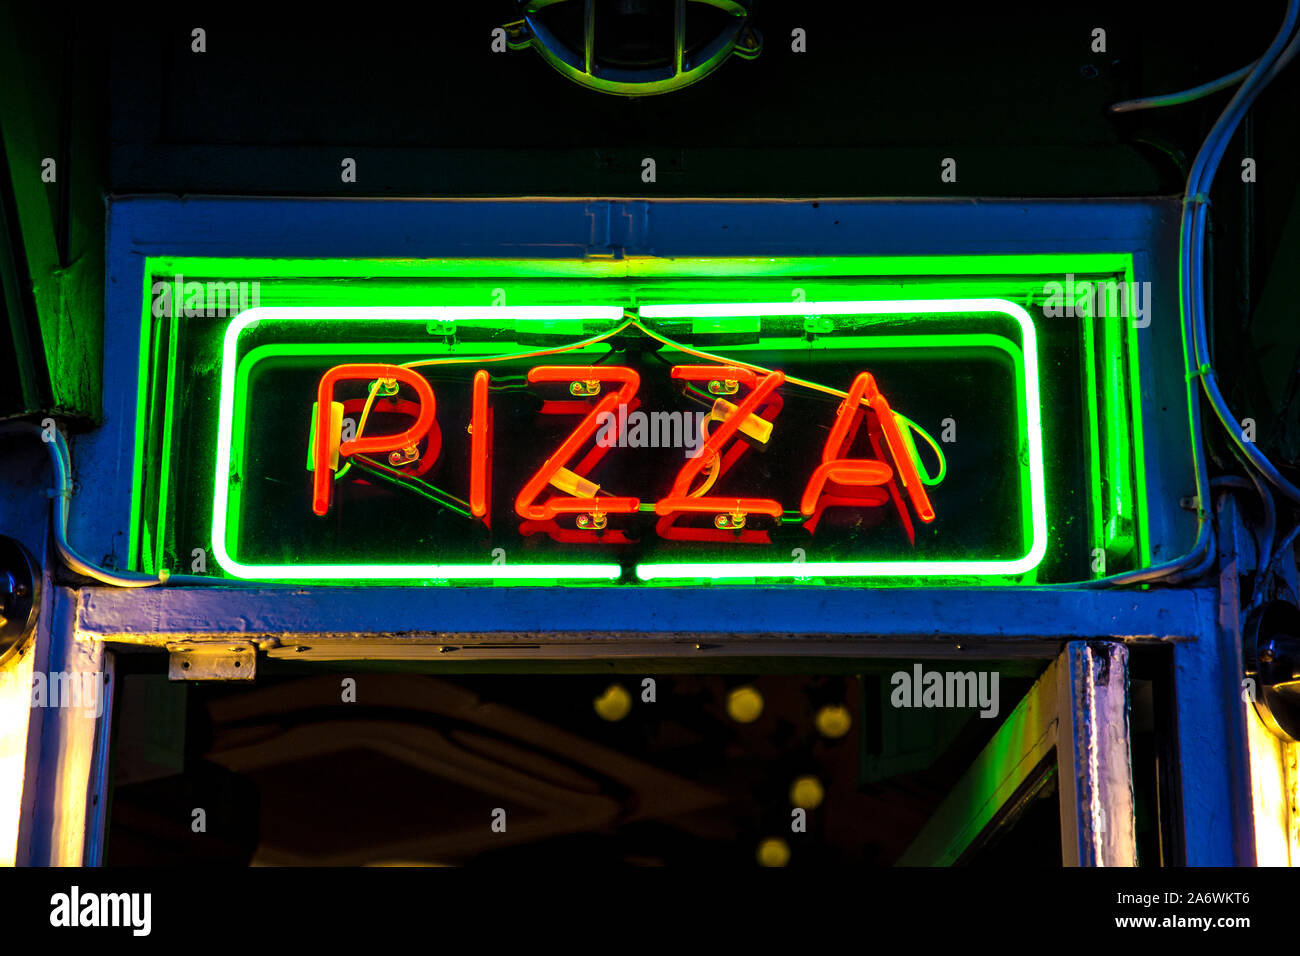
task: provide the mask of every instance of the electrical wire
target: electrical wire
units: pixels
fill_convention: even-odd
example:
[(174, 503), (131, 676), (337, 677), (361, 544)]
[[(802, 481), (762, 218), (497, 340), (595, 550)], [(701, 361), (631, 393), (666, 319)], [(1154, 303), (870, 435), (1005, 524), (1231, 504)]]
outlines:
[(381, 482), (412, 492), (463, 518), (473, 519), (470, 503), (421, 478), (406, 474), (385, 465), (379, 460), (359, 454), (353, 456), (359, 469)]
[(1252, 606), (1262, 599), (1263, 577), (1263, 564), (1270, 562), (1273, 555), (1278, 525), (1278, 513), (1275, 499), (1267, 484), (1253, 471), (1239, 453), (1233, 448), (1233, 452), (1239, 461), (1261, 499), (1264, 515), (1264, 525), (1260, 542), (1257, 564), (1261, 565), (1256, 576), (1255, 590), (1252, 596)]
[(155, 576), (126, 571), (114, 571), (100, 567), (82, 556), (72, 548), (67, 539), (67, 521), (73, 490), (69, 466), (70, 458), (63, 435), (57, 428), (53, 429), (54, 435), (51, 441), (45, 429), (28, 422), (13, 422), (0, 425), (0, 435), (24, 434), (38, 439), (48, 449), (56, 480), (56, 487), (47, 494), (55, 500), (53, 509), (54, 539), (57, 552), (68, 567), (78, 573), (106, 584), (129, 588), (148, 587), (166, 583), (172, 577), (167, 570), (162, 570)]
[(713, 486), (721, 473), (720, 462), (720, 456), (715, 453), (703, 467), (705, 474), (705, 479), (698, 488), (693, 491), (688, 492), (687, 497), (700, 497), (706, 494)]
[(1179, 584), (1196, 581), (1212, 569), (1217, 560), (1217, 537), (1214, 531), (1212, 522), (1207, 521), (1206, 525), (1209, 529), (1205, 551), (1199, 562), (1189, 568), (1181, 568), (1170, 574), (1164, 579), (1164, 583), (1173, 584)]
[(1264, 521), (1261, 533), (1255, 536), (1258, 554), (1257, 569), (1250, 605), (1252, 607), (1258, 603), (1262, 592), (1265, 565), (1271, 563), (1276, 525), (1276, 509), (1274, 500), (1266, 485), (1251, 472), (1248, 479), (1234, 475), (1220, 476), (1211, 481), (1211, 488), (1229, 487), (1254, 492), (1258, 495), (1262, 503), (1264, 514)]
[(1217, 120), (1194, 162), (1185, 194), (1182, 227), (1180, 231), (1180, 269), (1185, 277), (1184, 289), (1187, 299), (1192, 336), (1194, 366), (1188, 372), (1200, 380), (1202, 390), (1231, 441), (1268, 482), (1295, 504), (1300, 504), (1300, 489), (1283, 477), (1269, 459), (1241, 434), (1241, 428), (1222, 395), (1210, 356), (1207, 321), (1204, 302), (1204, 252), (1208, 215), (1208, 195), (1216, 172), (1237, 125), (1269, 80), (1284, 68), (1300, 49), (1300, 32), (1293, 35), (1300, 12), (1300, 0), (1290, 0), (1283, 26), (1266, 52), (1255, 65), (1247, 79)]
[(44, 429), (29, 422), (15, 421), (0, 424), (0, 436), (22, 434), (37, 438), (48, 448), (57, 486), (48, 492), (49, 497), (58, 500), (53, 508), (54, 540), (56, 551), (67, 567), (81, 575), (112, 586), (134, 588), (164, 585), (183, 586), (196, 585), (244, 588), (273, 586), (264, 581), (220, 578), (195, 575), (174, 574), (163, 568), (155, 575), (103, 568), (82, 556), (69, 544), (67, 528), (71, 497), (74, 493), (70, 454), (63, 434), (55, 427), (53, 440), (46, 440)]
[[(565, 353), (600, 343), (620, 333), (633, 324), (633, 320), (628, 319), (614, 329), (583, 340), (554, 348), (501, 355), (477, 356), (459, 356), (452, 358), (425, 359), (404, 363), (397, 367), (410, 368), (473, 363), (477, 364), (518, 360)], [(372, 384), (353, 437), (359, 438), (364, 430), (380, 385), (378, 381)]]
[[(1263, 86), (1296, 56), (1298, 36), (1282, 49), (1292, 35), (1300, 8), (1300, 0), (1289, 0), (1283, 24), (1264, 55), (1251, 66), (1245, 81), (1211, 129), (1193, 163), (1185, 192), (1179, 242), (1179, 297), (1192, 450), (1197, 493), (1198, 533), (1190, 552), (1178, 558), (1152, 567), (1080, 583), (1081, 588), (1109, 587), (1143, 583), (1179, 583), (1199, 577), (1215, 563), (1216, 539), (1211, 514), (1206, 509), (1212, 504), (1206, 468), (1197, 379), (1230, 437), (1241, 448), (1241, 437), (1227, 423), (1232, 416), (1218, 391), (1214, 370), (1204, 357), (1209, 349), (1201, 347), (1205, 336), (1203, 258), (1204, 254), (1205, 214), (1209, 185), (1236, 126)], [(1268, 460), (1253, 448), (1240, 449), (1269, 482), (1295, 500), (1290, 492), (1300, 492), (1284, 480)]]
[(172, 575), (166, 570), (162, 570), (156, 576), (126, 571), (115, 571), (102, 568), (77, 553), (67, 541), (67, 520), (73, 491), (70, 472), (70, 458), (64, 437), (57, 427), (53, 429), (53, 440), (48, 439), (45, 430), (29, 422), (15, 422), (0, 426), (0, 434), (27, 434), (40, 440), (48, 449), (56, 478), (56, 487), (48, 493), (56, 500), (53, 507), (54, 537), (57, 552), (68, 567), (84, 576), (119, 587), (148, 587), (166, 583)]
[[(400, 366), (405, 368), (507, 361), (538, 357), (554, 354), (560, 354), (583, 348), (610, 338), (626, 329), (631, 322), (626, 322), (612, 330), (575, 343), (549, 349), (493, 356), (460, 356), (452, 358), (427, 359), (404, 363)], [(354, 440), (360, 438), (366, 426), (381, 385), (377, 380), (372, 384), (361, 412), (354, 435)], [(342, 469), (335, 473), (335, 481), (340, 480), (351, 468), (352, 464), (350, 460)], [(398, 471), (385, 477), (391, 483), (400, 483), (402, 479)], [(413, 486), (413, 491), (435, 500), (426, 491)], [(448, 506), (459, 514), (460, 509), (454, 506)]]
[[(503, 376), (492, 380), (489, 391), (506, 391), (526, 387), (526, 376)], [(358, 427), (354, 437), (359, 437), (372, 411), (373, 405), (378, 389), (374, 387), (368, 395), (361, 414)], [(334, 475), (335, 481), (342, 480), (352, 468), (352, 463), (349, 459)], [(425, 376), (432, 382), (449, 381), (449, 379)], [(518, 379), (519, 384), (504, 384)], [(462, 361), (473, 361), (472, 357)]]
[[(615, 329), (584, 340), (555, 348), (486, 358), (469, 356), (465, 357), (420, 360), (404, 363), (401, 367), (410, 368), (475, 362), (516, 360), (570, 352), (604, 341), (632, 326), (659, 342), (681, 352), (722, 364), (738, 365), (768, 375), (771, 370), (729, 357), (724, 357), (691, 348), (654, 332), (631, 317)], [(946, 460), (940, 447), (920, 425), (896, 411), (895, 418), (907, 427), (902, 429), (922, 482), (928, 485), (938, 485), (946, 476)], [(931, 476), (925, 468), (911, 436), (913, 431), (924, 439), (935, 452), (939, 466), (938, 476)], [(786, 379), (790, 383), (843, 399), (848, 397), (849, 393), (787, 374)], [(705, 478), (700, 487), (689, 493), (692, 498), (705, 494), (716, 481), (720, 473), (717, 460), (705, 465)], [(361, 436), (380, 386), (376, 381), (371, 387), (355, 433), (356, 438)]]
[[(714, 362), (742, 367), (763, 374), (771, 374), (772, 370), (732, 357), (725, 357), (695, 349), (670, 339), (648, 328), (633, 318), (630, 323), (653, 339), (678, 351)], [(844, 399), (848, 397), (848, 393), (834, 388), (786, 374), (786, 382)]]
[[(906, 416), (894, 411), (895, 419), (908, 427), (901, 430), (917, 469), (920, 480), (926, 485), (933, 486), (940, 484), (946, 476), (946, 459), (940, 447), (928, 433), (916, 423)], [(938, 461), (939, 471), (937, 475), (931, 477), (924, 467), (911, 435), (912, 431), (921, 436), (930, 446), (935, 453)]]
[[(1186, 90), (1174, 93), (1140, 98), (1118, 102), (1108, 107), (1110, 113), (1123, 113), (1174, 106), (1198, 100), (1235, 85), (1245, 79), (1261, 62), (1262, 58), (1238, 70), (1217, 79)], [(1282, 53), (1268, 68), (1262, 84), (1267, 85), (1289, 64), (1296, 54), (1297, 48), (1292, 46)]]
[[(763, 374), (771, 374), (773, 370), (732, 357), (725, 357), (693, 348), (668, 338), (648, 328), (636, 320), (631, 320), (631, 324), (644, 333), (662, 344), (681, 352), (716, 363), (738, 366)], [(938, 484), (946, 474), (946, 462), (940, 447), (927, 432), (916, 423), (895, 411), (895, 418), (908, 426), (902, 431), (906, 437), (909, 430), (914, 430), (930, 445), (938, 457), (940, 472), (934, 479), (929, 476), (911, 439), (907, 438), (911, 454), (922, 481), (928, 485)], [(787, 374), (784, 380), (789, 383), (842, 399), (848, 398), (847, 392)], [(871, 407), (864, 397), (862, 404)]]
[(1300, 535), (1300, 524), (1298, 524), (1278, 546), (1269, 559), (1260, 577), (1270, 577), (1273, 573), (1273, 567), (1281, 556), (1288, 553), (1292, 547), (1298, 535)]
[[(1214, 531), (1205, 507), (1209, 500), (1195, 380), (1199, 379), (1214, 412), (1237, 448), (1263, 476), (1293, 502), (1300, 502), (1300, 490), (1285, 480), (1266, 457), (1243, 439), (1217, 384), (1217, 374), (1208, 360), (1203, 271), (1208, 191), (1228, 143), (1249, 106), (1267, 83), (1287, 66), (1300, 48), (1300, 34), (1294, 34), (1300, 0), (1290, 0), (1281, 28), (1263, 56), (1245, 70), (1186, 93), (1208, 96), (1211, 86), (1226, 88), (1241, 75), (1246, 79), (1206, 137), (1189, 174), (1185, 195), (1179, 242), (1180, 308), (1183, 318), (1183, 349), (1188, 378), (1194, 467), (1197, 473), (1199, 535), (1191, 551), (1180, 559), (1137, 572), (1100, 579), (1084, 586), (1124, 584), (1168, 576), (1171, 582), (1187, 579), (1209, 569), (1214, 557)], [(1172, 105), (1174, 100), (1189, 101), (1174, 93), (1169, 101), (1151, 105)], [(1188, 570), (1202, 550), (1206, 556)]]
[(1182, 91), (1173, 93), (1133, 99), (1115, 103), (1107, 107), (1110, 113), (1123, 113), (1168, 107), (1194, 101), (1208, 96), (1237, 84), (1247, 76), (1259, 61), (1255, 61), (1232, 73), (1201, 85)]

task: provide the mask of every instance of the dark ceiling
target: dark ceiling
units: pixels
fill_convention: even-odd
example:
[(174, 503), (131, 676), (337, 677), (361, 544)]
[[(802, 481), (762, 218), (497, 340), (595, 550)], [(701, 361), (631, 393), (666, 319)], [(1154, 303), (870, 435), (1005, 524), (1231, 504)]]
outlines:
[[(5, 305), (45, 349), (49, 370), (24, 368), (23, 395), (10, 395), (19, 373), (3, 365), (0, 413), (51, 407), (97, 418), (98, 323), (102, 321), (103, 195), (133, 193), (394, 196), (807, 197), (1064, 197), (1176, 195), (1203, 136), (1227, 100), (1226, 93), (1173, 108), (1114, 116), (1105, 109), (1116, 100), (1184, 89), (1237, 69), (1259, 56), (1282, 21), (1279, 0), (1215, 9), (1173, 3), (863, 5), (755, 0), (753, 19), (765, 42), (757, 59), (733, 59), (692, 88), (632, 100), (586, 90), (557, 74), (532, 49), (493, 53), (492, 30), (519, 18), (514, 0), (381, 6), (352, 12), (200, 7), (78, 9), (0, 0), (0, 125), (37, 298)], [(1296, 156), (1300, 68), (1291, 68), (1265, 91), (1231, 145), (1213, 194), (1214, 328), (1232, 408), (1261, 422), (1264, 446), (1285, 461), (1300, 461), (1296, 328), (1290, 305), (1300, 293), (1300, 277), (1289, 265), (1300, 252)], [(59, 157), (66, 172), (55, 189), (38, 180), (41, 157)], [(1244, 187), (1236, 173), (1246, 152), (1258, 161), (1257, 181)], [(599, 0), (602, 10), (652, 6), (656, 0)], [(957, 160), (957, 182), (939, 178), (944, 158)], [(342, 182), (342, 159), (357, 161), (357, 182)], [(656, 159), (656, 182), (641, 181), (642, 160)], [(33, 208), (50, 218), (49, 230), (29, 228)], [(205, 30), (206, 52), (192, 52), (193, 29)], [(791, 49), (795, 29), (805, 31), (806, 53)], [(1093, 52), (1097, 29), (1105, 30), (1105, 52)]]
[[(1178, 89), (1233, 70), (1257, 56), (1275, 31), (1281, 5), (1263, 3), (1258, 17), (1226, 12), (1210, 25), (1175, 4), (1037, 4), (1018, 14), (1012, 5), (970, 5), (945, 13), (930, 4), (874, 5), (868, 16), (848, 4), (757, 0), (753, 19), (764, 38), (763, 53), (752, 61), (734, 59), (693, 88), (632, 100), (585, 90), (556, 74), (531, 50), (493, 53), (490, 30), (518, 17), (510, 0), (460, 4), (440, 3), (393, 15), (303, 17), (172, 10), (154, 18), (113, 18), (110, 184), (115, 191), (195, 191), (366, 194), (641, 194), (640, 160), (653, 155), (660, 169), (654, 195), (1013, 196), (1136, 195), (1179, 191), (1179, 153), (1188, 154), (1211, 114), (1208, 105), (1118, 118), (1106, 115), (1107, 104), (1127, 97)], [(940, 184), (939, 162), (950, 155), (960, 162), (957, 184)], [(357, 184), (340, 183), (339, 157), (358, 159)], [(191, 52), (191, 30), (206, 30), (207, 52)], [(792, 52), (792, 30), (805, 30), (807, 52)], [(1095, 28), (1106, 30), (1106, 52), (1092, 52)]]

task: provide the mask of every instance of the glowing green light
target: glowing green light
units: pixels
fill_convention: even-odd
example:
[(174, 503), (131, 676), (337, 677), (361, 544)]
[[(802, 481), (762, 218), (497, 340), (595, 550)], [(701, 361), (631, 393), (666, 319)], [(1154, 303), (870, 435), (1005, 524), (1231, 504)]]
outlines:
[(1046, 498), (1038, 376), (1036, 336), (1031, 316), (1021, 307), (1005, 299), (972, 298), (939, 300), (858, 301), (656, 305), (643, 307), (639, 313), (646, 318), (724, 317), (731, 315), (924, 315), (998, 312), (1018, 322), (1022, 336), (1024, 406), (1022, 411), (1028, 456), (1031, 541), (1027, 554), (1012, 560), (767, 562), (651, 563), (638, 565), (636, 571), (641, 580), (702, 578), (910, 577), (915, 576), (1021, 576), (1036, 568), (1047, 552)]
[(529, 564), (525, 565), (463, 564), (287, 564), (281, 565), (245, 564), (229, 553), (227, 546), (230, 479), (236, 391), (237, 353), (239, 335), (262, 320), (309, 322), (384, 321), (423, 323), (438, 321), (497, 319), (515, 320), (528, 319), (557, 320), (585, 319), (614, 321), (622, 318), (623, 309), (606, 306), (536, 306), (442, 307), (263, 307), (246, 310), (230, 323), (224, 337), (212, 529), (213, 550), (218, 563), (228, 574), (245, 579), (284, 580), (376, 579), (381, 580), (615, 580), (622, 571), (616, 564)]
[[(664, 329), (669, 336), (763, 330), (762, 317), (793, 316), (769, 330), (783, 337), (807, 315), (878, 315), (877, 321), (817, 342), (828, 348), (882, 348), (895, 330), (920, 349), (963, 338), (899, 328), (890, 313), (940, 314), (988, 301), (1027, 330), (1023, 368), (1013, 329), (994, 337), (1016, 362), (1016, 406), (1024, 455), (1018, 464), (1021, 504), (1006, 515), (1023, 532), (1023, 545), (997, 561), (956, 560), (849, 562), (749, 561), (639, 566), (642, 580), (887, 577), (962, 579), (970, 585), (1033, 573), (1044, 557), (1047, 531), (1042, 442), (1055, 443), (1066, 427), (1083, 430), (1082, 465), (1068, 477), (1052, 455), (1053, 523), (1090, 519), (1083, 511), (1091, 499), (1102, 545), (1119, 517), (1137, 534), (1136, 565), (1149, 564), (1137, 338), (1129, 324), (1063, 341), (1080, 355), (1080, 368), (1059, 364), (1057, 335), (1044, 338), (1044, 394), (1050, 403), (1070, 375), (1083, 374), (1083, 411), (1072, 427), (1055, 405), (1040, 411), (1039, 370), (1032, 325), (1006, 308), (1016, 301), (1033, 309), (1046, 276), (1123, 277), (1132, 296), (1133, 256), (1121, 253), (1092, 254), (670, 259), (628, 257), (620, 260), (147, 258), (144, 271), (130, 552), (132, 568), (155, 571), (209, 529), (201, 504), (182, 497), (196, 482), (185, 471), (201, 466), (205, 485), (217, 451), (216, 484), (211, 522), (213, 552), (226, 574), (271, 580), (578, 580), (613, 581), (621, 575), (613, 564), (466, 565), (242, 564), (238, 559), (241, 484), (226, 481), (240, 452), (241, 402), (253, 363), (285, 346), (260, 344), (220, 366), (221, 396), (216, 444), (207, 411), (194, 414), (183, 380), (198, 362), (212, 369), (223, 328), (186, 319), (163, 324), (152, 321), (149, 291), (155, 276), (261, 279), (263, 300), (277, 320), (294, 316), (315, 322), (338, 310), (366, 320), (427, 322), (460, 319), (494, 329), (492, 341), (459, 344), (467, 356), (516, 351), (520, 333), (576, 337), (594, 331), (582, 318), (614, 323), (636, 310), (645, 321), (685, 319)], [(306, 354), (403, 355), (408, 342), (316, 342)], [(728, 353), (773, 347), (766, 339), (756, 344), (691, 342), (695, 347)], [(514, 307), (483, 305), (506, 284)], [(779, 302), (795, 285), (819, 302)], [(437, 340), (411, 347), (412, 357), (447, 347)], [(1077, 515), (1064, 516), (1066, 493), (1081, 501)], [(1054, 430), (1043, 436), (1039, 414), (1049, 414)], [(303, 355), (304, 343), (294, 343), (285, 354)], [(595, 307), (565, 305), (572, 302), (619, 303)]]

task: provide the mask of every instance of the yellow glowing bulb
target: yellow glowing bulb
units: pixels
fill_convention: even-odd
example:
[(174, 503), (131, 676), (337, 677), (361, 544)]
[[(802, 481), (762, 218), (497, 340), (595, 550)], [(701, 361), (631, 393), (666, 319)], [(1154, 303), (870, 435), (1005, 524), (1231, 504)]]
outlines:
[(791, 786), (790, 799), (793, 806), (807, 810), (815, 809), (823, 802), (825, 794), (822, 784), (815, 776), (803, 776), (796, 779)]
[(815, 722), (818, 732), (827, 738), (839, 738), (844, 736), (849, 730), (851, 726), (851, 718), (847, 709), (839, 705), (828, 705), (821, 708), (815, 716)]
[(615, 683), (606, 688), (603, 694), (595, 699), (593, 703), (597, 714), (606, 721), (618, 721), (627, 716), (631, 708), (631, 697), (627, 690), (620, 684)]
[(757, 689), (750, 685), (734, 688), (729, 694), (726, 703), (728, 715), (738, 723), (747, 724), (757, 720), (762, 713), (764, 701), (762, 696)]
[(790, 851), (786, 842), (779, 838), (767, 838), (760, 842), (756, 856), (760, 865), (766, 867), (784, 867), (790, 859)]

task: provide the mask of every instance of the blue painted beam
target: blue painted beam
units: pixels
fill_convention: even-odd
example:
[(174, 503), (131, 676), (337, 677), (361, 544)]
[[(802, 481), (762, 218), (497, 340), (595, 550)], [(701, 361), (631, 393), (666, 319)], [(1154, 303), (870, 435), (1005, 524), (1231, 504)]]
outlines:
[(891, 641), (932, 642), (936, 648), (980, 641), (1030, 645), (1043, 657), (1056, 657), (1061, 641), (1097, 638), (1144, 640), (1187, 640), (1212, 625), (1217, 601), (1212, 590), (1158, 590), (1130, 593), (1044, 589), (672, 588), (605, 589), (540, 587), (458, 588), (343, 587), (270, 589), (205, 587), (131, 590), (82, 588), (78, 625), (83, 633), (106, 640), (159, 641), (166, 637), (259, 639), (313, 635), (394, 635), (449, 640), (491, 641), (496, 635), (532, 636), (539, 640), (560, 640), (572, 635), (639, 638), (710, 634), (713, 639), (830, 637), (863, 639), (862, 648), (896, 653)]
[[(1243, 698), (1243, 667), (1238, 560), (1232, 546), (1235, 534), (1219, 534), (1220, 577), (1216, 607), (1199, 640), (1175, 646), (1173, 679), (1181, 785), (1182, 829), (1187, 866), (1251, 866), (1256, 865), (1249, 751), (1245, 721), (1248, 704)], [(1218, 526), (1224, 530), (1239, 521), (1231, 496), (1218, 501)]]

